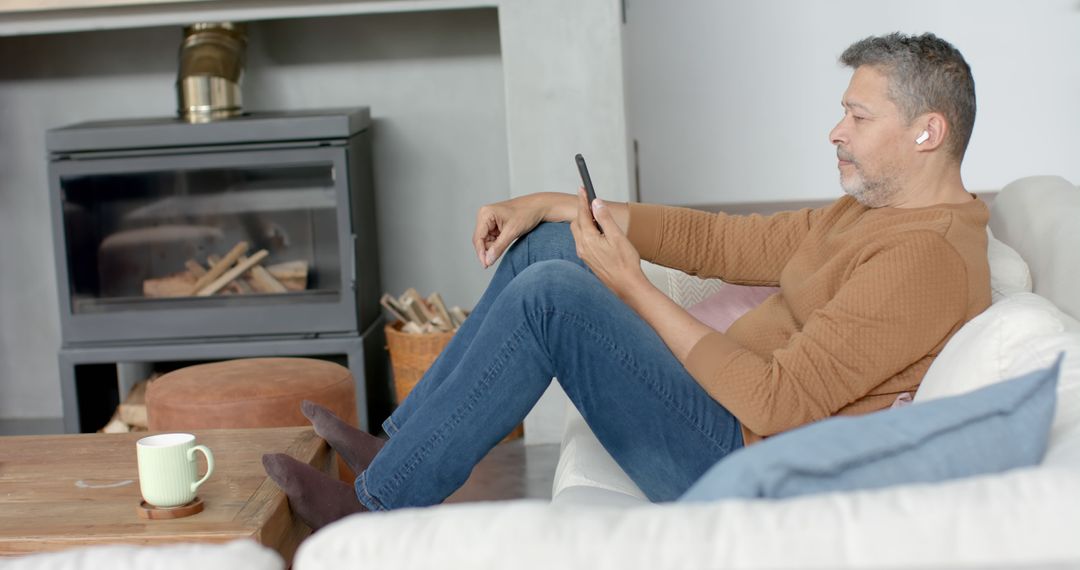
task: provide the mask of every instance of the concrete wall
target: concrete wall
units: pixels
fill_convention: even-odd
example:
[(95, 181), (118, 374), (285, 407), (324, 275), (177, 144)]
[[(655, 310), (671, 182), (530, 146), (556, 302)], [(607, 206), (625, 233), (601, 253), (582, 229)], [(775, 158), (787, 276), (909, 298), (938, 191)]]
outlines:
[(781, 0), (729, 1), (681, 0), (676, 4), (659, 0), (628, 0), (627, 44), (629, 128), (639, 147), (642, 200), (689, 204), (822, 199), (840, 195), (834, 151), (826, 135), (841, 116), (840, 99), (851, 73), (837, 64), (837, 56), (852, 42), (867, 36), (895, 31), (910, 33), (933, 32), (958, 46), (971, 65), (977, 86), (978, 116), (963, 171), (969, 189), (996, 189), (1018, 177), (1035, 174), (1059, 174), (1080, 182), (1080, 45), (1080, 4), (1073, 0), (831, 0), (827, 1)]
[[(370, 105), (375, 119), (375, 170), (384, 289), (399, 292), (412, 285), (425, 293), (439, 289), (449, 303), (471, 306), (489, 279), (476, 262), (470, 241), (476, 207), (509, 196), (506, 113), (497, 10), (477, 10), (355, 16), (257, 23), (251, 27), (248, 73), (244, 84), (245, 108), (264, 110)], [(0, 417), (45, 417), (61, 415), (55, 354), (59, 336), (48, 210), (44, 130), (91, 119), (171, 115), (177, 105), (173, 85), (180, 28), (170, 27), (0, 38), (0, 184)]]

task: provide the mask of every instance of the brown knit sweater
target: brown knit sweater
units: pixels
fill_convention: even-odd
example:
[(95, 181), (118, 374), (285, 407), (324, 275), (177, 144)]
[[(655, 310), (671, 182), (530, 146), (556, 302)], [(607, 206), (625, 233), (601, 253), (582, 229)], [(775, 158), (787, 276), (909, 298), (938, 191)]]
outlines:
[(781, 291), (736, 321), (726, 333), (710, 333), (693, 347), (687, 359), (686, 368), (708, 393), (741, 421), (746, 444), (835, 414), (859, 414), (886, 408), (903, 392), (914, 392), (933, 359), (959, 327), (990, 305), (986, 226), (989, 214), (985, 203), (975, 197), (967, 203), (914, 209), (866, 208), (847, 195), (829, 206), (767, 216), (734, 216), (673, 207), (631, 204), (628, 236), (644, 259), (705, 278), (718, 277), (732, 284), (779, 286)]

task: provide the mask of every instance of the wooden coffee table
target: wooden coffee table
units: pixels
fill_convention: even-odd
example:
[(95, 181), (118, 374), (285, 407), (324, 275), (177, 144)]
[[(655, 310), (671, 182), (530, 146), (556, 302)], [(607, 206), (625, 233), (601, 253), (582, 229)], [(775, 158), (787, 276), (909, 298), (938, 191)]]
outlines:
[[(248, 537), (278, 551), (288, 562), (311, 529), (291, 516), (286, 497), (266, 475), (260, 460), (264, 453), (283, 452), (329, 473), (332, 454), (324, 441), (310, 427), (231, 430), (197, 430), (192, 433), (215, 453), (216, 470), (198, 492), (205, 504), (204, 512), (175, 520), (146, 520), (135, 511), (141, 500), (138, 481), (135, 442), (147, 433), (11, 437), (0, 437), (0, 557), (110, 543), (150, 545), (181, 542), (224, 542)], [(205, 465), (200, 458), (199, 473), (204, 473)]]

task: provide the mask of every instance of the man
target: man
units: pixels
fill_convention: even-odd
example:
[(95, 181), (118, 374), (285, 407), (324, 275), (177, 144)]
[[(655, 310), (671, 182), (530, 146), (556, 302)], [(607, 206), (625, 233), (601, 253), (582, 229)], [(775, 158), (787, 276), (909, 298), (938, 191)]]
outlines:
[[(476, 309), (412, 394), (384, 424), (388, 442), (353, 429), (317, 406), (304, 404), (314, 426), (360, 475), (353, 486), (332, 480), (284, 455), (265, 456), (266, 470), (288, 494), (295, 513), (316, 528), (353, 512), (437, 504), (462, 484), (477, 461), (522, 419), (555, 376), (606, 449), (651, 500), (674, 500), (716, 461), (743, 445), (832, 415), (865, 413), (888, 407), (901, 393), (915, 391), (928, 367), (954, 331), (990, 304), (989, 273), (986, 256), (987, 206), (964, 189), (959, 170), (975, 118), (974, 84), (967, 63), (954, 47), (931, 34), (913, 37), (896, 34), (857, 41), (840, 58), (855, 71), (841, 101), (845, 116), (829, 135), (837, 150), (841, 184), (848, 195), (821, 209), (744, 217), (641, 204), (587, 203), (583, 195), (535, 194), (480, 208), (473, 245), (484, 268), (507, 253)], [(742, 284), (779, 285), (780, 291), (720, 333), (699, 322), (649, 283), (640, 269), (641, 258), (696, 274)], [(604, 231), (593, 227), (589, 206)]]

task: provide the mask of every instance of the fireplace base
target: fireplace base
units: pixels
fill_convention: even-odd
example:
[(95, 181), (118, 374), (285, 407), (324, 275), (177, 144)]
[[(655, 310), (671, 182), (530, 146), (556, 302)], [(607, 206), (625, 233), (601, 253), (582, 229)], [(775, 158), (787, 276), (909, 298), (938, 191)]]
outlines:
[(324, 358), (338, 361), (348, 367), (355, 381), (358, 426), (368, 432), (372, 426), (377, 427), (389, 413), (392, 403), (389, 391), (389, 378), (386, 365), (383, 321), (379, 319), (359, 335), (324, 335), (308, 338), (243, 340), (232, 342), (181, 342), (134, 345), (62, 347), (58, 355), (63, 400), (64, 428), (67, 433), (92, 432), (105, 425), (122, 396), (118, 383), (117, 369), (126, 364), (185, 363), (189, 364), (238, 358), (279, 356)]

